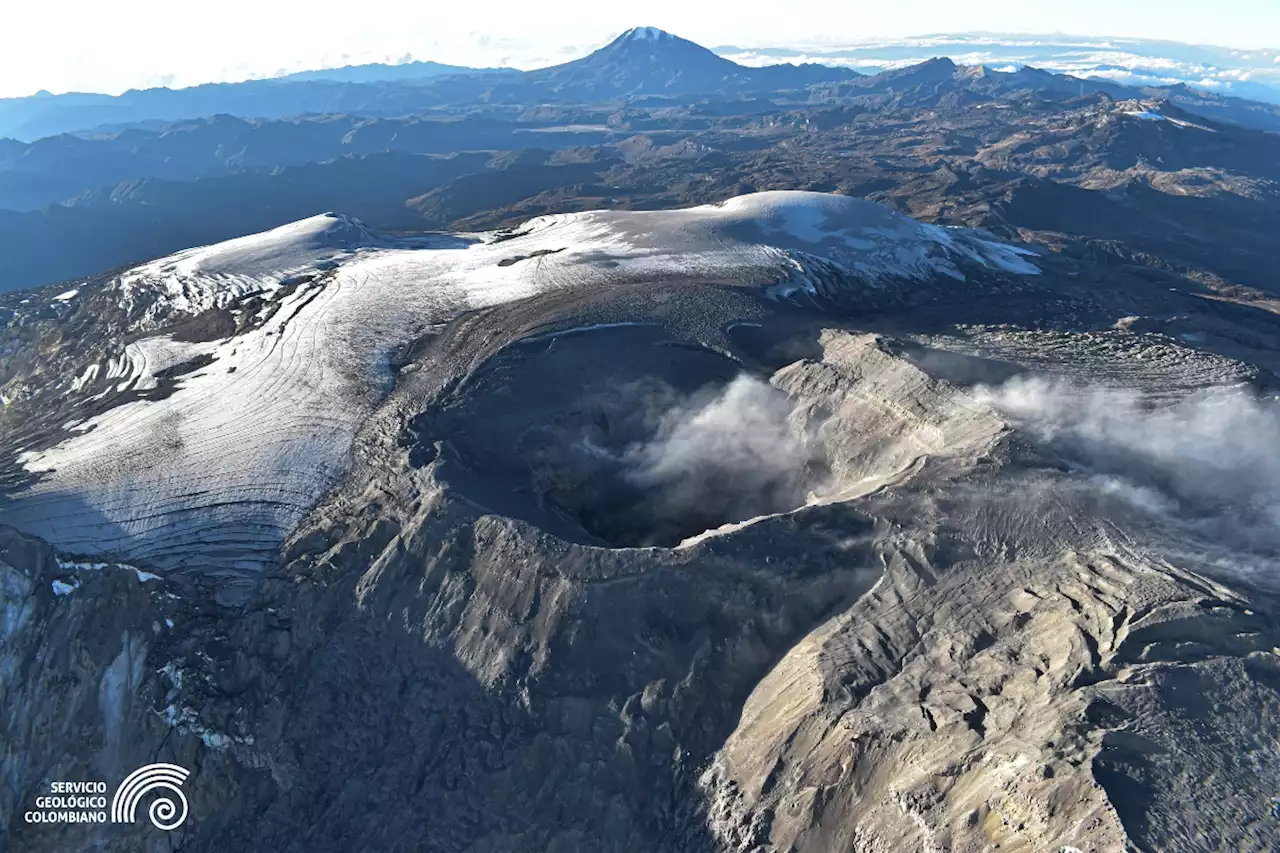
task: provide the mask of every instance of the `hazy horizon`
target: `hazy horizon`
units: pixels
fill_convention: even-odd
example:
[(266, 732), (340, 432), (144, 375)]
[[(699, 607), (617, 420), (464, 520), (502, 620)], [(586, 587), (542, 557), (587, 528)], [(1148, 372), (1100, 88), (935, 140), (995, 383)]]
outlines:
[[(586, 54), (632, 26), (651, 25), (748, 60), (754, 51), (777, 49), (845, 65), (831, 51), (900, 47), (944, 38), (1073, 41), (1095, 48), (1097, 40), (1173, 42), (1191, 48), (1206, 47), (1217, 58), (1208, 71), (1235, 71), (1234, 79), (1280, 78), (1280, 5), (1260, 0), (1225, 0), (1206, 18), (1186, 0), (1160, 3), (1144, 0), (1125, 4), (1088, 0), (1063, 8), (1038, 8), (1033, 4), (995, 1), (973, 9), (935, 0), (888, 8), (881, 4), (801, 0), (788, 6), (786, 16), (773, 14), (778, 7), (748, 0), (734, 5), (732, 16), (712, 6), (660, 1), (636, 11), (577, 1), (552, 20), (518, 3), (498, 2), (487, 7), (484, 32), (468, 12), (454, 7), (388, 2), (366, 4), (360, 17), (351, 17), (349, 5), (317, 0), (302, 14), (281, 4), (228, 0), (214, 14), (196, 13), (152, 0), (130, 0), (108, 7), (77, 0), (57, 7), (22, 8), (8, 13), (7, 37), (0, 40), (0, 97), (23, 97), (40, 91), (118, 94), (129, 89), (194, 85), (276, 77), (295, 72), (362, 64), (425, 61), (480, 67), (505, 66), (526, 69), (561, 63)], [(78, 22), (74, 29), (61, 25), (70, 17)], [(876, 56), (861, 56), (872, 67)]]
[[(782, 63), (818, 62), (870, 73), (907, 66), (943, 55), (962, 65), (987, 65), (997, 70), (1009, 71), (1025, 65), (1083, 77), (1101, 78), (1128, 85), (1169, 85), (1181, 82), (1207, 90), (1280, 103), (1280, 50), (1246, 51), (1223, 47), (1147, 39), (1114, 38), (1063, 34), (971, 33), (932, 34), (858, 42), (777, 42), (759, 45), (704, 45), (722, 56), (748, 66)], [(155, 86), (134, 87), (183, 89), (201, 85), (271, 79), (297, 73), (319, 71), (355, 65), (402, 65), (441, 59), (407, 54), (397, 57), (375, 57), (360, 61), (350, 58), (312, 67), (280, 68), (271, 73), (230, 79), (192, 81), (187, 84), (165, 79)], [(584, 56), (618, 35), (614, 34), (597, 45), (586, 45), (553, 59), (509, 60), (502, 64), (526, 71)], [(0, 96), (0, 100), (66, 92), (45, 90)], [(126, 89), (103, 92), (78, 88), (73, 93), (119, 95)], [(498, 67), (481, 62), (470, 67)]]

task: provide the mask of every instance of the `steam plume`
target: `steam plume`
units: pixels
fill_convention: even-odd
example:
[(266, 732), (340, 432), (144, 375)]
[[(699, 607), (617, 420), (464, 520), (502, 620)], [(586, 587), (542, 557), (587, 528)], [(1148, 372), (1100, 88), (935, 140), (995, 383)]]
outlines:
[(1162, 514), (1192, 523), (1200, 533), (1222, 539), (1224, 544), (1272, 550), (1280, 545), (1280, 407), (1236, 389), (1218, 389), (1170, 404), (1155, 404), (1135, 392), (1082, 387), (1039, 379), (1018, 378), (997, 387), (980, 388), (977, 395), (1026, 430), (1060, 449), (1070, 460), (1091, 471), (1094, 485), (1146, 512)]
[(821, 455), (791, 421), (792, 404), (786, 395), (760, 380), (743, 374), (712, 396), (699, 395), (662, 413), (653, 439), (630, 447), (625, 454), (627, 481), (646, 490), (659, 505), (652, 508), (656, 516), (671, 518), (686, 516), (736, 521), (803, 505)]

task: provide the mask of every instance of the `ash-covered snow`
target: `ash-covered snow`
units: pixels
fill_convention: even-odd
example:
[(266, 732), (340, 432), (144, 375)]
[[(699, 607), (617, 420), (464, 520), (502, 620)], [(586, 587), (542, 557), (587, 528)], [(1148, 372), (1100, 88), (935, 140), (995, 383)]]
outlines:
[(105, 562), (94, 562), (66, 561), (59, 559), (58, 564), (60, 569), (71, 571), (101, 571), (113, 565)]
[(1210, 128), (1202, 125), (1171, 117), (1154, 110), (1142, 108), (1120, 110), (1121, 114), (1144, 121), (1169, 123), (1179, 127), (1195, 129), (1213, 133), (1218, 132)]
[[(397, 347), (465, 311), (508, 302), (550, 290), (666, 279), (719, 281), (765, 290), (794, 278), (812, 258), (838, 267), (865, 284), (945, 277), (964, 288), (964, 268), (984, 267), (995, 273), (1036, 274), (1030, 253), (974, 232), (924, 225), (869, 201), (819, 193), (766, 192), (683, 210), (648, 212), (592, 212), (538, 217), (513, 233), (397, 238), (374, 234), (353, 219), (327, 215), (152, 262), (121, 276), (121, 298), (138, 301), (156, 318), (228, 307), (245, 294), (274, 291), (280, 307), (262, 325), (224, 340), (192, 344), (159, 335), (136, 340), (99, 370), (75, 378), (84, 387), (102, 371), (117, 391), (155, 389), (159, 372), (197, 357), (208, 364), (176, 378), (168, 396), (123, 403), (80, 424), (54, 447), (20, 457), (36, 480), (0, 510), (0, 521), (43, 537), (67, 551), (135, 562), (156, 569), (190, 568), (227, 575), (252, 576), (271, 561), (282, 539), (346, 469), (352, 439), (359, 425), (385, 397), (395, 382), (389, 358)], [(280, 284), (319, 269), (330, 273), (281, 293)]]
[(79, 589), (81, 583), (77, 580), (69, 583), (59, 580), (54, 580), (51, 585), (54, 596), (63, 596), (68, 595)]

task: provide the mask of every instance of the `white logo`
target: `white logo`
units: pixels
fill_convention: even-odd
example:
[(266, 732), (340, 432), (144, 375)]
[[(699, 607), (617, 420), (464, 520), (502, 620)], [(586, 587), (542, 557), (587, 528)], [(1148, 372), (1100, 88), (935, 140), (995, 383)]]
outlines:
[(190, 772), (181, 766), (164, 763), (146, 765), (134, 771), (121, 783), (112, 800), (111, 813), (112, 821), (116, 823), (134, 823), (137, 806), (142, 797), (155, 789), (164, 788), (177, 797), (177, 803), (169, 796), (157, 797), (148, 809), (148, 817), (156, 828), (167, 831), (175, 829), (185, 821), (188, 811), (187, 801), (180, 787)]

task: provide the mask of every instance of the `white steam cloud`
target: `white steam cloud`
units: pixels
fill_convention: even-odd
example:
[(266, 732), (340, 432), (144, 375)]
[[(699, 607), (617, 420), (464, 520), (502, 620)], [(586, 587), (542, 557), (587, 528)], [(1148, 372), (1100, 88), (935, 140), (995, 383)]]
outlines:
[(666, 518), (696, 517), (733, 522), (804, 505), (811, 485), (822, 478), (822, 454), (814, 441), (792, 422), (793, 405), (785, 394), (757, 378), (743, 374), (713, 394), (699, 395), (662, 413), (653, 439), (627, 449), (625, 479), (661, 501), (652, 511)]
[(1091, 484), (1143, 511), (1179, 518), (1200, 534), (1218, 539), (1225, 545), (1275, 551), (1280, 545), (1280, 407), (1236, 389), (1219, 389), (1170, 404), (1155, 404), (1135, 392), (1074, 386), (1059, 382), (1019, 378), (995, 388), (978, 388), (978, 397), (1025, 430), (1059, 449), (1070, 461), (1091, 472)]

